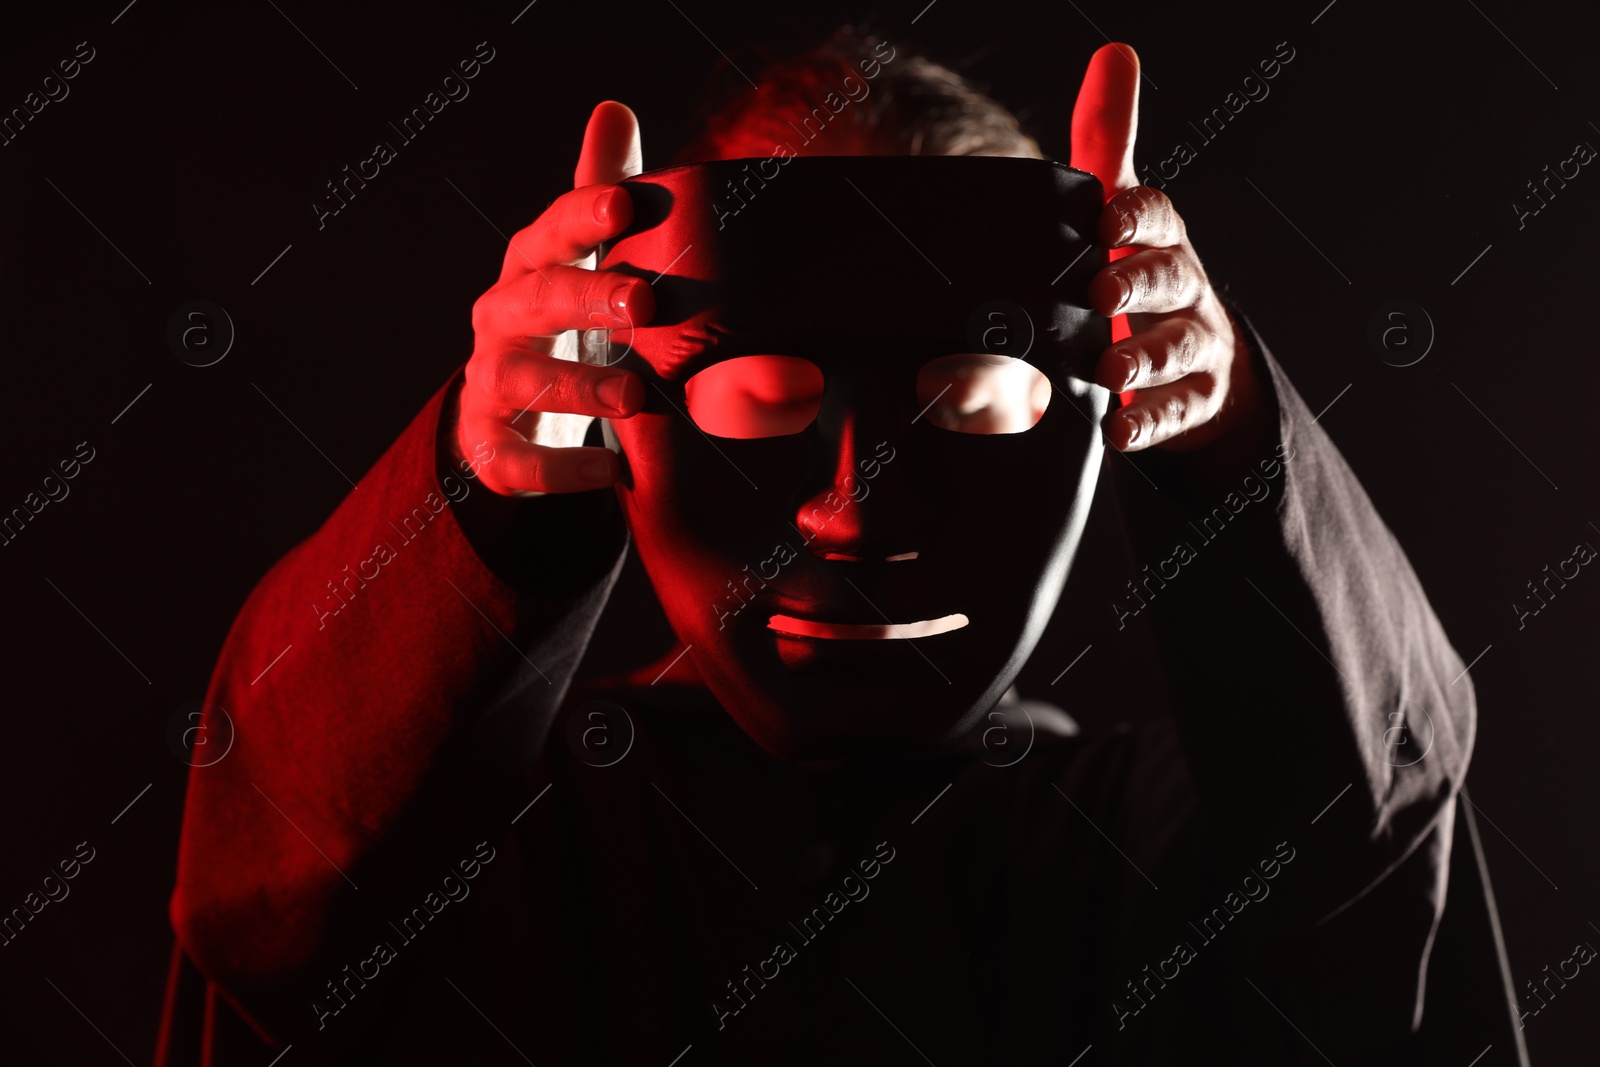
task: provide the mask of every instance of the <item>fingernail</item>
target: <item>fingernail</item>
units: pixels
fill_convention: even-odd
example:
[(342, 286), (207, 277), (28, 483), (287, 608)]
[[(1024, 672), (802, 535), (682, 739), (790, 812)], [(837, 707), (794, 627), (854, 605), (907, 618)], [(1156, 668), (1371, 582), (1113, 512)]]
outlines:
[(1140, 421), (1130, 416), (1123, 419), (1124, 424), (1128, 427), (1128, 433), (1125, 447), (1130, 447), (1138, 441), (1141, 430), (1141, 425)]
[(599, 456), (580, 461), (578, 471), (584, 481), (596, 486), (602, 486), (611, 484), (611, 461), (606, 457)]
[(613, 314), (622, 319), (631, 321), (629, 313), (629, 297), (633, 287), (631, 283), (622, 283), (613, 289), (610, 295), (609, 302)]
[(1122, 357), (1125, 363), (1125, 375), (1122, 390), (1130, 389), (1139, 371), (1140, 364), (1137, 357), (1123, 353)]
[(609, 223), (616, 198), (625, 194), (619, 189), (615, 188), (598, 196), (594, 202), (593, 213), (596, 221), (602, 224)]
[(1137, 218), (1133, 213), (1119, 209), (1119, 230), (1116, 245), (1120, 246), (1126, 244), (1132, 240), (1137, 230)]
[(627, 387), (628, 380), (630, 376), (626, 374), (616, 374), (608, 377), (600, 381), (596, 387), (596, 394), (601, 403), (618, 412), (625, 410)]
[(1131, 284), (1119, 273), (1111, 270), (1110, 276), (1115, 282), (1121, 295), (1112, 313), (1119, 312), (1129, 301), (1132, 294)]

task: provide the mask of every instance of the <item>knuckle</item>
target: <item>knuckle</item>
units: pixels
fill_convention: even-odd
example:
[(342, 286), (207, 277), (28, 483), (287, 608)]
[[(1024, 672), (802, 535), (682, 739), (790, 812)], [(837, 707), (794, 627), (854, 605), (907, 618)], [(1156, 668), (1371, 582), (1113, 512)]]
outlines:
[(565, 329), (572, 302), (571, 288), (564, 277), (543, 272), (530, 273), (524, 289), (526, 312), (529, 325), (525, 332), (530, 336), (556, 336)]
[(1178, 265), (1169, 251), (1162, 249), (1152, 249), (1141, 254), (1142, 258), (1138, 270), (1134, 272), (1137, 296), (1144, 300), (1152, 300), (1166, 297), (1175, 287), (1179, 280)]
[(512, 479), (517, 488), (526, 490), (545, 491), (544, 465), (541, 454), (536, 451), (530, 450), (520, 454), (512, 465), (513, 469)]
[(558, 413), (572, 413), (588, 407), (587, 400), (588, 387), (582, 373), (584, 369), (581, 365), (569, 363), (552, 363), (550, 376), (543, 388), (547, 390), (539, 404), (540, 408)]
[(537, 315), (548, 310), (557, 299), (556, 288), (543, 272), (532, 272), (524, 277), (522, 299), (529, 314)]
[(492, 327), (498, 287), (494, 287), (482, 294), (474, 301), (471, 311), (471, 323), (474, 333), (480, 335), (487, 333)]
[(1186, 257), (1179, 250), (1161, 249), (1155, 268), (1159, 281), (1156, 287), (1164, 298), (1171, 303), (1181, 305), (1189, 302), (1195, 288), (1193, 274), (1189, 269)]
[(1154, 222), (1162, 222), (1161, 207), (1164, 199), (1159, 191), (1147, 186), (1139, 186), (1130, 191), (1135, 195), (1135, 202), (1140, 215)]
[(1163, 231), (1170, 232), (1174, 230), (1180, 221), (1169, 196), (1159, 190), (1149, 189), (1147, 199), (1148, 207), (1151, 213), (1159, 222)]
[(549, 249), (562, 239), (572, 214), (570, 206), (573, 192), (569, 190), (548, 203), (545, 208), (529, 227), (529, 231), (535, 238), (539, 247)]
[(1186, 259), (1180, 251), (1164, 247), (1160, 252), (1160, 268), (1164, 278), (1169, 284), (1176, 285), (1183, 282), (1186, 274)]
[(584, 280), (581, 293), (577, 302), (580, 307), (592, 313), (602, 312), (609, 308), (610, 304), (609, 298), (611, 290), (619, 284), (617, 279), (597, 271), (589, 271)]
[(1175, 346), (1175, 362), (1177, 373), (1185, 375), (1189, 374), (1199, 361), (1203, 346), (1203, 338), (1200, 331), (1191, 323), (1185, 323), (1178, 336)]
[(1159, 190), (1141, 184), (1118, 195), (1115, 201), (1119, 215), (1134, 228), (1130, 243), (1152, 245), (1164, 245), (1170, 242), (1171, 220), (1175, 217), (1169, 199)]
[(1162, 424), (1163, 428), (1174, 429), (1182, 426), (1189, 410), (1190, 404), (1188, 395), (1184, 392), (1175, 392), (1163, 400), (1158, 421)]
[(463, 411), (475, 410), (477, 396), (484, 391), (483, 379), (484, 363), (490, 357), (480, 352), (473, 355), (468, 361), (464, 369), (464, 380), (466, 387), (462, 394)]
[(1157, 289), (1161, 267), (1159, 258), (1149, 253), (1141, 253), (1140, 257), (1127, 274), (1132, 290), (1131, 302), (1145, 300)]
[(510, 262), (523, 262), (529, 260), (529, 252), (536, 245), (537, 237), (534, 226), (530, 226), (516, 232), (508, 242), (505, 257)]
[(507, 398), (515, 391), (518, 378), (516, 363), (508, 353), (500, 352), (486, 357), (479, 373), (480, 388), (487, 394), (496, 398)]
[(548, 201), (543, 209), (522, 232), (536, 235), (546, 233), (559, 225), (565, 206), (571, 195), (570, 190)]
[(1164, 243), (1173, 245), (1182, 243), (1185, 236), (1184, 224), (1170, 198), (1161, 190), (1149, 189), (1147, 199), (1148, 209), (1163, 237)]

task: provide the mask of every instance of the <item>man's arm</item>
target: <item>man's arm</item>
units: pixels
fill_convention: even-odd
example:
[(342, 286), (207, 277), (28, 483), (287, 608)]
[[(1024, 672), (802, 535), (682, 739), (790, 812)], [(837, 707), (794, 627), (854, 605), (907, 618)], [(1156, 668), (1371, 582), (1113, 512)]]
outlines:
[[(1452, 805), (1470, 756), (1476, 721), (1472, 687), (1405, 555), (1343, 458), (1253, 328), (1240, 318), (1278, 430), (1252, 454), (1237, 454), (1230, 466), (1199, 465), (1200, 453), (1132, 453), (1160, 491), (1131, 475), (1118, 481), (1141, 563), (1171, 577), (1148, 603), (1199, 790), (1218, 818), (1292, 826), (1320, 815), (1317, 832), (1344, 832), (1369, 842), (1366, 862), (1339, 875), (1322, 891), (1323, 903), (1335, 908), (1411, 851)], [(1274, 813), (1297, 804), (1311, 805), (1301, 820), (1298, 811)]]
[(1139, 184), (1133, 162), (1140, 82), (1138, 57), (1130, 47), (1113, 42), (1094, 53), (1073, 111), (1073, 164), (1100, 176), (1108, 199), (1097, 229), (1112, 258), (1089, 285), (1094, 309), (1127, 324), (1126, 335), (1101, 353), (1094, 380), (1125, 399), (1102, 423), (1108, 443), (1143, 470), (1145, 478), (1126, 477), (1128, 463), (1111, 463), (1146, 571), (1129, 591), (1133, 604), (1158, 594), (1151, 610), (1177, 706), (1178, 723), (1193, 778), (1219, 844), (1249, 853), (1248, 835), (1289, 833), (1305, 805), (1330, 843), (1298, 870), (1317, 869), (1297, 907), (1307, 925), (1352, 902), (1444, 825), (1470, 756), (1475, 710), (1469, 683), (1401, 549), (1342, 458), (1253, 330), (1223, 306), (1169, 197)]
[[(1139, 560), (1158, 577), (1142, 590), (1169, 681), (1168, 687), (1186, 763), (1197, 793), (1212, 872), (1236, 884), (1277, 842), (1287, 842), (1298, 857), (1260, 916), (1259, 937), (1276, 940), (1275, 976), (1292, 988), (1301, 1027), (1323, 1022), (1327, 1039), (1371, 1052), (1375, 1042), (1403, 1038), (1419, 1006), (1428, 946), (1444, 904), (1455, 796), (1464, 779), (1473, 744), (1476, 713), (1472, 686), (1401, 548), (1327, 435), (1248, 321), (1236, 315), (1275, 433), (1248, 437), (1254, 451), (1143, 452), (1129, 455), (1159, 488), (1155, 491), (1132, 471), (1116, 476)], [(1324, 1014), (1331, 1003), (1346, 1021)]]
[[(627, 536), (607, 491), (489, 504), (489, 491), (457, 466), (441, 475), (441, 410), (460, 374), (436, 394), (321, 528), (281, 560), (256, 586), (230, 630), (209, 687), (204, 737), (225, 744), (224, 711), (236, 736), (225, 759), (191, 770), (171, 916), (183, 950), (242, 1011), (268, 1032), (312, 1022), (319, 964), (340, 954), (340, 916), (358, 906), (365, 915), (398, 915), (411, 906), (383, 908), (403, 882), (390, 867), (446, 869), (505, 821), (484, 827), (460, 790), (472, 776), (455, 773), (473, 732), (496, 732), (497, 745), (472, 747), (504, 756), (499, 767), (474, 763), (476, 777), (505, 781), (535, 758), (615, 577)], [(516, 505), (495, 551), (475, 549), (457, 514), (486, 504), (504, 517), (506, 504)]]
[(628, 418), (643, 405), (643, 385), (631, 371), (579, 362), (574, 330), (642, 325), (653, 315), (653, 297), (644, 279), (594, 269), (594, 248), (632, 222), (632, 200), (616, 182), (643, 169), (638, 122), (628, 107), (608, 100), (593, 110), (570, 190), (510, 239), (497, 280), (473, 305), (474, 352), (319, 531), (278, 563), (253, 591), (227, 638), (208, 693), (206, 736), (222, 738), (226, 713), (237, 736), (226, 758), (191, 773), (171, 915), (183, 950), (259, 1029), (281, 1035), (310, 1020), (321, 960), (337, 957), (345, 939), (366, 935), (388, 896), (408, 893), (424, 872), (448, 867), (505, 824), (483, 821), (497, 794), (535, 759), (616, 574), (627, 537), (611, 487), (621, 463), (610, 449), (584, 444), (595, 417)]

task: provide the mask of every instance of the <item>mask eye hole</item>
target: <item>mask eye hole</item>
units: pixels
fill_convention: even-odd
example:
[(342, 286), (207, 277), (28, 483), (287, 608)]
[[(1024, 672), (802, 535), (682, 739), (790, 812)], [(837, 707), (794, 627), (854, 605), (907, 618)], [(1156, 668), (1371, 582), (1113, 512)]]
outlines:
[(925, 418), (934, 425), (950, 431), (974, 434), (1011, 434), (1025, 432), (1038, 423), (1049, 403), (1053, 388), (1048, 378), (1038, 368), (1022, 360), (994, 354), (957, 354), (940, 357), (922, 366), (917, 375), (918, 405), (926, 409)]
[(720, 361), (696, 373), (684, 384), (688, 415), (701, 430), (713, 436), (742, 440), (798, 434), (813, 422), (820, 409), (824, 385), (822, 372), (814, 363), (798, 357), (777, 355), (752, 355)]

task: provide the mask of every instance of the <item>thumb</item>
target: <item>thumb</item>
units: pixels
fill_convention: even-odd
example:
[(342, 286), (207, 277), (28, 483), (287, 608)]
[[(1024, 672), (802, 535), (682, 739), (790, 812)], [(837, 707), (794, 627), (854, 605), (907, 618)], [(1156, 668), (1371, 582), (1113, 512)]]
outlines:
[(1138, 56), (1131, 46), (1112, 42), (1098, 49), (1091, 58), (1074, 108), (1071, 133), (1071, 166), (1094, 174), (1101, 181), (1107, 202), (1118, 192), (1138, 185), (1133, 156), (1137, 127), (1140, 69)]
[(638, 119), (629, 107), (617, 101), (605, 101), (596, 106), (588, 122), (579, 161), (574, 176), (575, 188), (596, 184), (612, 184), (643, 171), (641, 140)]

